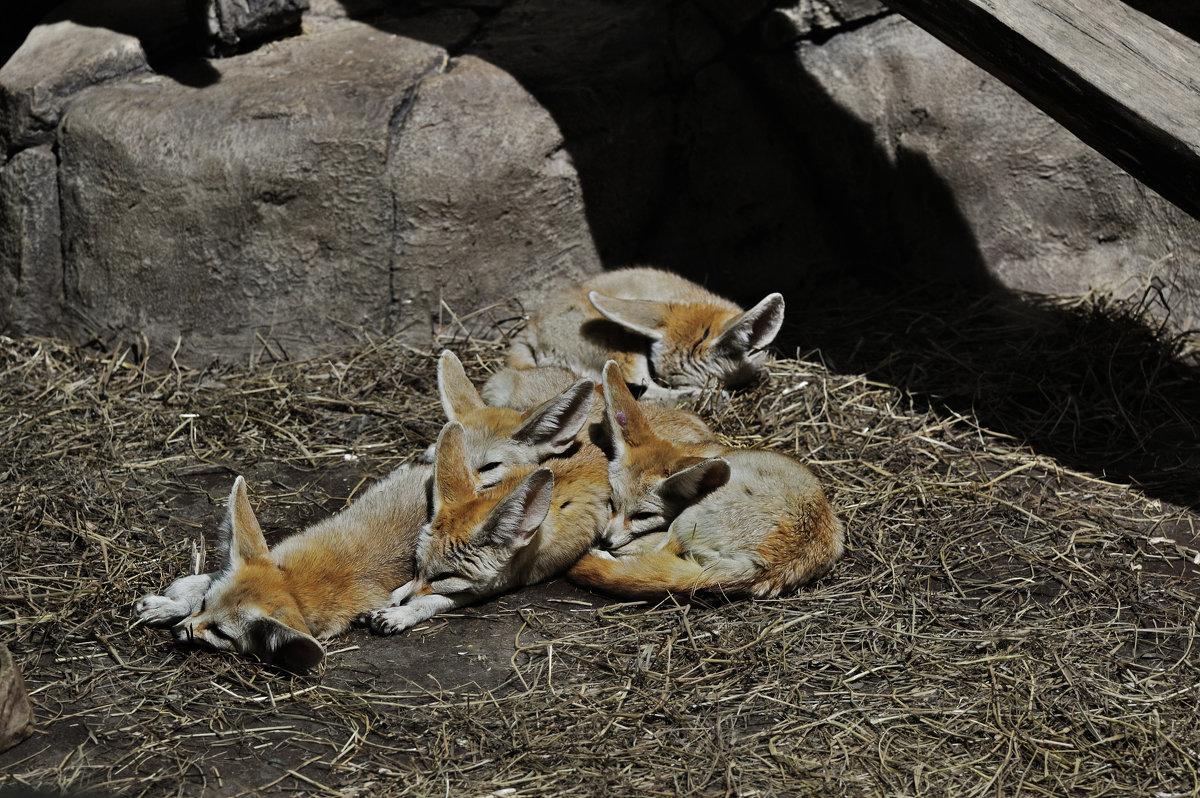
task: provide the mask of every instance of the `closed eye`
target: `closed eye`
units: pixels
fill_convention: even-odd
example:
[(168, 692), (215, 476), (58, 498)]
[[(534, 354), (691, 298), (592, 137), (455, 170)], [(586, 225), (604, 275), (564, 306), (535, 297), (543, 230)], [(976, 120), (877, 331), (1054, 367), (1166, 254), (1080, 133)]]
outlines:
[(218, 638), (231, 642), (234, 641), (235, 638), (220, 627), (214, 624), (210, 624), (207, 628), (209, 632)]
[(658, 513), (642, 511), (644, 512), (637, 512), (630, 515), (630, 520), (635, 522), (640, 521), (652, 520), (658, 517)]
[(490, 462), (485, 464), (478, 469), (480, 473), (482, 473), (493, 470), (501, 466), (501, 462)]

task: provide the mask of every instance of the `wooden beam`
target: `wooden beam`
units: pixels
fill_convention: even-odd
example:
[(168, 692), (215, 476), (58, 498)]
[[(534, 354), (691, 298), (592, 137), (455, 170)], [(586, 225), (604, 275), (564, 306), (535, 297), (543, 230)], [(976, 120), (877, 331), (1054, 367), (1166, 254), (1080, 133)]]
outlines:
[(1090, 145), (1195, 218), (1200, 218), (1200, 44), (1117, 0), (885, 0), (889, 5), (1015, 89)]

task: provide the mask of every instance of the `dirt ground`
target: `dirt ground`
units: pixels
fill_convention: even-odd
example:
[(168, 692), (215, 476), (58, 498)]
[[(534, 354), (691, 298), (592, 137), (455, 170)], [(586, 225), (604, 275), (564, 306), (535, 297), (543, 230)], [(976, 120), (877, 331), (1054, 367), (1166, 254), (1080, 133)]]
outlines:
[[(332, 641), (320, 672), (295, 677), (240, 658), (185, 647), (134, 622), (133, 603), (191, 569), (193, 543), (211, 542), (234, 474), (246, 475), (263, 528), (276, 540), (334, 510), (431, 441), (442, 421), (433, 393), (434, 355), (385, 340), (309, 362), (149, 370), (134, 349), (98, 353), (52, 341), (0, 339), (1, 449), (0, 634), (24, 672), (37, 719), (35, 736), (0, 756), (0, 794), (195, 795), (828, 795), (1200, 794), (1200, 660), (1196, 653), (1200, 531), (1195, 476), (1200, 379), (1190, 338), (1155, 343), (1118, 315), (1102, 322), (1124, 348), (1091, 355), (1070, 337), (1041, 340), (1062, 358), (1009, 371), (1018, 390), (998, 390), (999, 349), (979, 346), (985, 395), (902, 389), (901, 338), (889, 338), (889, 360), (871, 373), (835, 370), (811, 355), (776, 359), (765, 382), (704, 413), (731, 443), (790, 451), (818, 472), (849, 531), (847, 556), (828, 577), (787, 599), (707, 605), (673, 597), (658, 603), (617, 603), (558, 580), (429, 622), (389, 639), (358, 629)], [(1040, 412), (1019, 436), (1014, 408), (1060, 391), (1094, 403)], [(451, 342), (478, 380), (500, 361), (496, 344), (466, 339)], [(1074, 466), (1066, 446), (1096, 461), (1108, 440), (1121, 478)], [(957, 350), (917, 376), (925, 380), (969, 363)], [(1098, 339), (1092, 307), (1076, 331), (1094, 348)], [(1126, 366), (1144, 375), (1139, 386), (1110, 376)], [(1069, 388), (1099, 379), (1109, 393)], [(1006, 432), (981, 424), (981, 417), (1006, 419)], [(1084, 372), (1053, 377), (1078, 360)]]
[[(318, 738), (325, 729), (319, 720), (291, 714), (280, 707), (313, 687), (354, 696), (386, 695), (401, 692), (419, 695), (487, 694), (514, 681), (514, 661), (523, 647), (543, 643), (546, 638), (527, 620), (530, 614), (561, 616), (567, 624), (575, 613), (594, 614), (595, 607), (614, 603), (562, 581), (557, 580), (436, 618), (405, 635), (381, 637), (359, 628), (332, 641), (320, 676), (295, 676), (254, 665), (260, 679), (233, 674), (242, 664), (226, 656), (176, 643), (164, 632), (133, 627), (133, 604), (107, 604), (111, 595), (104, 585), (96, 586), (96, 607), (129, 627), (129, 635), (154, 646), (165, 659), (160, 665), (130, 663), (103, 644), (97, 652), (53, 657), (54, 670), (73, 672), (72, 663), (102, 657), (121, 657), (122, 668), (139, 680), (170, 683), (172, 671), (194, 669), (207, 674), (225, 672), (252, 694), (236, 696), (246, 709), (223, 731), (216, 711), (210, 715), (202, 706), (188, 709), (196, 722), (210, 724), (211, 731), (188, 734), (187, 739), (208, 743), (200, 747), (213, 762), (213, 777), (174, 785), (167, 792), (237, 795), (269, 788), (284, 792), (309, 792), (303, 775), (324, 746), (305, 743), (304, 737)], [(91, 695), (58, 709), (59, 717), (40, 725), (32, 739), (0, 755), (0, 771), (52, 774), (49, 784), (57, 784), (76, 758), (102, 758), (131, 744), (112, 723), (124, 713), (114, 702)], [(346, 504), (343, 498), (372, 477), (364, 468), (341, 465), (316, 474), (267, 463), (253, 475), (267, 490), (314, 501), (289, 514), (264, 504), (259, 513), (271, 544)], [(205, 468), (181, 478), (180, 489), (168, 493), (161, 515), (168, 528), (182, 535), (169, 541), (172, 562), (194, 542), (212, 544), (232, 475), (224, 469)], [(37, 705), (38, 687), (47, 687), (37, 665), (24, 673)], [(0, 795), (36, 794), (49, 785), (39, 781), (39, 791), (7, 784)], [(186, 691), (167, 697), (188, 706)], [(264, 758), (257, 742), (268, 742), (271, 755)], [(236, 698), (227, 688), (220, 694)], [(100, 723), (86, 719), (99, 714)], [(148, 791), (157, 795), (161, 784)]]

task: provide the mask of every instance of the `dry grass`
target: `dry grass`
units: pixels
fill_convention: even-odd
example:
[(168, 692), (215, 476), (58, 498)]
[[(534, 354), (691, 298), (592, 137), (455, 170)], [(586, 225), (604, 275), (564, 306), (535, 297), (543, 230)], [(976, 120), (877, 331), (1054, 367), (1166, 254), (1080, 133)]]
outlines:
[[(794, 598), (713, 606), (685, 603), (584, 605), (514, 597), (473, 617), (476, 624), (507, 613), (517, 629), (508, 678), (478, 689), (436, 690), (393, 670), (377, 654), (387, 642), (359, 632), (336, 642), (324, 672), (308, 679), (281, 675), (252, 662), (175, 648), (165, 635), (132, 624), (131, 605), (192, 567), (189, 541), (208, 530), (235, 471), (260, 487), (266, 526), (296, 525), (317, 516), (428, 443), (440, 425), (432, 356), (386, 340), (322, 361), (150, 372), (125, 353), (94, 355), (53, 341), (0, 339), (1, 466), (0, 631), (24, 670), (41, 733), (0, 757), (0, 787), (89, 788), (139, 795), (288, 791), (319, 795), (866, 794), (981, 795), (1193, 795), (1200, 792), (1200, 659), (1197, 655), (1197, 512), (1073, 469), (1013, 438), (981, 428), (975, 417), (806, 359), (777, 359), (770, 380), (711, 414), (723, 435), (738, 443), (795, 452), (821, 474), (850, 531), (848, 556), (830, 577)], [(499, 361), (499, 346), (470, 338), (453, 343), (475, 377)], [(1195, 355), (1194, 339), (1171, 341), (1172, 363)]]

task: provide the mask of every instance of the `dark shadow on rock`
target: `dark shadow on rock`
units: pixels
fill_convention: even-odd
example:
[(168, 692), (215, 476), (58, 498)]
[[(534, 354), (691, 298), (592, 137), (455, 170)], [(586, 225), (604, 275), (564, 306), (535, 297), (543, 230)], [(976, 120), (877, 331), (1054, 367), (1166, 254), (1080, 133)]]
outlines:
[(1194, 40), (1200, 42), (1200, 4), (1193, 2), (1181, 2), (1177, 0), (1125, 0), (1127, 5), (1156, 19), (1160, 22)]
[(201, 5), (195, 0), (109, 0), (102, 2), (83, 0), (53, 0), (46, 4), (36, 4), (21, 11), (14, 25), (6, 29), (0, 53), (0, 63), (6, 62), (18, 48), (36, 25), (70, 21), (82, 26), (103, 28), (139, 39), (151, 70), (194, 88), (207, 86), (219, 81), (219, 73), (203, 55), (206, 42)]
[(5, 25), (0, 30), (0, 65), (6, 63), (25, 40), (32, 29), (46, 18), (48, 14), (58, 7), (63, 0), (48, 0), (48, 2), (40, 4), (27, 3), (17, 4), (15, 8), (9, 9), (6, 13)]
[(1142, 309), (1084, 303), (1072, 307), (1014, 294), (994, 280), (951, 191), (924, 154), (901, 148), (887, 154), (868, 125), (838, 105), (800, 65), (791, 43), (767, 49), (755, 20), (730, 23), (705, 4), (514, 3), (500, 5), (396, 4), (385, 19), (346, 3), (351, 14), (393, 32), (485, 59), (516, 77), (556, 119), (579, 174), (594, 240), (608, 268), (644, 261), (679, 271), (748, 305), (774, 289), (786, 293), (789, 323), (777, 344), (787, 354), (816, 351), (838, 370), (863, 373), (900, 387), (945, 412), (974, 414), (984, 426), (1009, 435), (1074, 469), (1137, 485), (1153, 497), (1196, 508), (1200, 502), (1200, 369), (1179, 359), (1177, 341), (1146, 323)]

